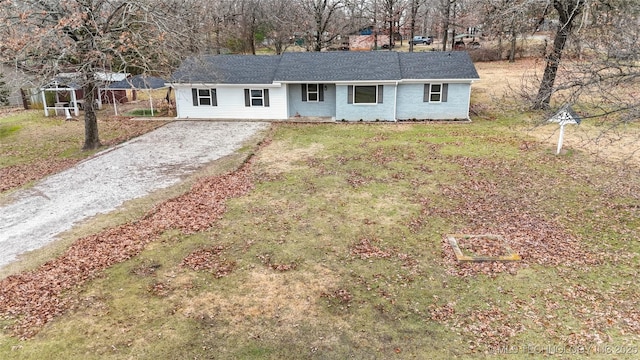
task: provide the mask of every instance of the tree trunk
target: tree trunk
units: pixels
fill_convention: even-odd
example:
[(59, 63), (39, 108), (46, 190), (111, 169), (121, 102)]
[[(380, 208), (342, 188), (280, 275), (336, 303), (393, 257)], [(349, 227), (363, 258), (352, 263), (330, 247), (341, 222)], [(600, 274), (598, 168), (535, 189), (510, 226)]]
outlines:
[(446, 51), (446, 48), (448, 40), (448, 33), (450, 22), (450, 5), (447, 5), (446, 10), (445, 8), (444, 18), (443, 31), (444, 31), (442, 43), (442, 51)]
[(101, 145), (99, 138), (97, 119), (95, 111), (95, 98), (96, 88), (94, 80), (92, 78), (94, 74), (90, 74), (91, 79), (88, 79), (86, 84), (83, 86), (84, 96), (83, 95), (84, 103), (85, 138), (85, 141), (82, 150), (91, 150), (99, 148)]
[(515, 30), (514, 31), (512, 27), (511, 36), (511, 41), (510, 48), (509, 61), (510, 63), (514, 63), (515, 62), (515, 58), (517, 43), (516, 33)]
[(389, 50), (393, 49), (394, 30), (394, 25), (392, 17), (389, 22), (389, 40), (388, 47), (389, 45)]
[(415, 34), (415, 29), (417, 10), (417, 5), (416, 0), (412, 0), (411, 5), (411, 14), (410, 27), (409, 48), (409, 52), (413, 52), (413, 48), (414, 46), (413, 41)]
[(316, 38), (314, 51), (319, 52), (322, 50), (322, 41), (320, 32), (319, 31), (315, 37)]
[[(578, 0), (575, 4), (570, 0), (554, 0), (554, 7), (558, 12), (560, 23), (554, 40), (553, 49), (550, 55), (548, 56), (544, 73), (536, 98), (533, 105), (533, 109), (548, 109), (553, 91), (554, 84), (564, 48), (568, 39), (571, 34), (574, 25), (574, 21), (578, 16), (584, 6), (584, 0)], [(563, 1), (567, 2), (566, 7)]]

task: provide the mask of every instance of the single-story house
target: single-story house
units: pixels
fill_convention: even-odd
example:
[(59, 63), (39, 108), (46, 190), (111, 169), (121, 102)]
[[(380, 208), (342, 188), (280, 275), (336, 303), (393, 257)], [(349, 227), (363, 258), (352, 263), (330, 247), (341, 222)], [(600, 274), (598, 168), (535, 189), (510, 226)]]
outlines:
[(292, 52), (279, 55), (209, 55), (187, 58), (173, 74), (169, 85), (175, 89), (177, 118), (228, 119), (265, 119), (284, 120), (296, 117), (324, 117), (339, 121), (373, 121), (469, 119), (471, 83), (479, 79), (478, 73), (466, 52)]

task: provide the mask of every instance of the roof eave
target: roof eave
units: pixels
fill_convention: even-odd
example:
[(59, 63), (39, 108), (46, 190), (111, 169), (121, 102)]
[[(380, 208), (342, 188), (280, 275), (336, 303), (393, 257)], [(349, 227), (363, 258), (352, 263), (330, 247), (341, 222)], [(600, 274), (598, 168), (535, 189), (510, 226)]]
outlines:
[(423, 79), (402, 79), (401, 82), (404, 83), (425, 83), (432, 82), (453, 83), (472, 83), (477, 81), (481, 79), (477, 78), (433, 78), (425, 79), (427, 78)]
[(265, 83), (226, 83), (204, 82), (169, 82), (164, 85), (175, 87), (190, 87), (194, 86), (205, 87), (267, 87), (274, 88), (283, 86), (281, 82)]

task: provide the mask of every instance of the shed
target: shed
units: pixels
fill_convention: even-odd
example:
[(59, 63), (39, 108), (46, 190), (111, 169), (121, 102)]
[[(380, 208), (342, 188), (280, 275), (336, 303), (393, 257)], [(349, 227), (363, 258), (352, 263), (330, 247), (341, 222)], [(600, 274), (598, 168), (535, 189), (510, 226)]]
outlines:
[[(83, 101), (84, 94), (82, 88), (82, 78), (83, 74), (78, 72), (60, 73), (53, 78), (49, 83), (40, 88), (42, 95), (45, 116), (49, 116), (49, 110), (55, 111), (56, 115), (64, 115), (65, 111), (73, 109), (75, 117), (79, 115), (79, 111), (83, 106)], [(125, 79), (129, 74), (125, 73), (97, 72), (93, 74), (95, 80), (101, 83), (106, 84)], [(47, 102), (47, 93), (55, 93), (55, 98), (52, 107)], [(100, 108), (102, 103), (100, 91), (99, 91), (97, 101)]]
[[(150, 90), (160, 89), (169, 87), (164, 79), (157, 77), (142, 75), (136, 75), (110, 84), (106, 89), (114, 91), (117, 90), (130, 90), (134, 91), (141, 90), (145, 90), (150, 93)], [(154, 112), (153, 99), (149, 93), (149, 100), (152, 117)], [(117, 116), (117, 108), (114, 100), (114, 111)]]

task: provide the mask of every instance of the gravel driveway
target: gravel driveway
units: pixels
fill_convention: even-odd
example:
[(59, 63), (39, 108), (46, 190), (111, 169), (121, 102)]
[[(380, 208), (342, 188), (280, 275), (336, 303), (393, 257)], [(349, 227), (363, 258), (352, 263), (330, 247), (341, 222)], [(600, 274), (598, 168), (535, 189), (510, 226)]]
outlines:
[(39, 248), (54, 240), (57, 235), (71, 228), (75, 224), (97, 214), (110, 212), (128, 200), (145, 196), (155, 190), (176, 184), (186, 175), (217, 159), (232, 153), (241, 147), (242, 143), (270, 125), (259, 122), (231, 122), (177, 121), (103, 152), (67, 170), (41, 180), (32, 188), (16, 192), (8, 205), (0, 207), (0, 267), (14, 261), (19, 254)]

